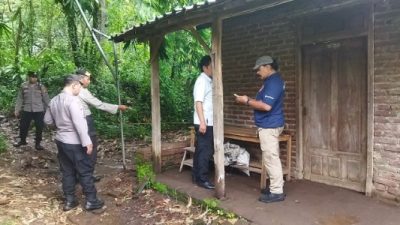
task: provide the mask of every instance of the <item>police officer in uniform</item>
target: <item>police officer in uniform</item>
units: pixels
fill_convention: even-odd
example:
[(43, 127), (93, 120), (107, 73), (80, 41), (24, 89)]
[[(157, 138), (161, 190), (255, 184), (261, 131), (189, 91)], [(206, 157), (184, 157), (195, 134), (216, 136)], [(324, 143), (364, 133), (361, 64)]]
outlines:
[(75, 195), (75, 186), (78, 180), (82, 186), (82, 190), (86, 198), (86, 203), (84, 207), (87, 210), (92, 210), (102, 208), (105, 202), (97, 198), (97, 192), (92, 178), (93, 176), (94, 166), (91, 160), (90, 155), (92, 154), (93, 146), (88, 132), (88, 128), (80, 99), (77, 97), (81, 89), (80, 76), (76, 75), (69, 75), (64, 81), (65, 86), (62, 92), (52, 99), (47, 110), (44, 118), (44, 122), (49, 125), (55, 125), (56, 129), (56, 143), (58, 150), (58, 157), (60, 165), (60, 169), (62, 174), (62, 187), (66, 201), (63, 208), (64, 211), (68, 211), (79, 205)]
[(34, 120), (36, 131), (35, 143), (35, 147), (37, 150), (41, 150), (45, 149), (40, 145), (42, 138), (42, 133), (44, 124), (43, 121), (44, 113), (46, 109), (49, 102), (49, 98), (47, 90), (38, 80), (37, 73), (30, 71), (28, 74), (28, 82), (23, 83), (18, 93), (15, 109), (15, 117), (21, 117), (20, 122), (19, 133), (20, 141), (13, 146), (18, 147), (27, 144), (26, 139), (31, 121)]
[[(90, 106), (112, 114), (116, 114), (118, 110), (124, 111), (129, 108), (125, 105), (121, 105), (111, 104), (103, 102), (94, 96), (92, 94), (88, 89), (88, 87), (91, 82), (91, 73), (83, 69), (78, 69), (75, 73), (81, 76), (80, 81), (82, 85), (82, 88), (78, 96), (80, 98), (83, 108), (89, 131), (89, 135), (93, 144), (93, 152), (91, 157), (94, 165), (95, 166), (97, 159), (97, 149), (98, 143), (97, 138), (94, 121), (90, 110)], [(99, 181), (100, 177), (98, 176), (94, 176), (95, 181)]]

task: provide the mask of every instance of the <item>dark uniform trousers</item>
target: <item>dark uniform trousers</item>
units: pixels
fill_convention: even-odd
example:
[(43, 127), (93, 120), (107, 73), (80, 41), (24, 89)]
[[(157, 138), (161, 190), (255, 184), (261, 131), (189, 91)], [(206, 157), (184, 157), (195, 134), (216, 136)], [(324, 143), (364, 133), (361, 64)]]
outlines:
[(62, 174), (62, 186), (64, 194), (68, 201), (75, 201), (75, 186), (78, 179), (86, 198), (87, 201), (96, 201), (96, 190), (93, 179), (93, 173), (94, 169), (92, 161), (90, 157), (86, 154), (86, 149), (79, 144), (66, 144), (56, 140), (56, 144), (58, 149), (58, 157), (60, 165), (60, 170)]
[(93, 150), (91, 155), (90, 156), (91, 159), (93, 163), (93, 167), (94, 167), (97, 161), (97, 152), (98, 142), (97, 138), (96, 131), (93, 118), (91, 115), (87, 115), (89, 116), (86, 116), (86, 119), (88, 127), (88, 132), (93, 145)]
[(197, 182), (204, 182), (209, 181), (208, 175), (209, 173), (210, 161), (214, 153), (213, 127), (214, 126), (207, 126), (205, 135), (199, 132), (199, 125), (195, 125), (196, 136), (195, 149), (192, 174)]
[(22, 111), (21, 115), (20, 126), (20, 136), (21, 142), (26, 142), (26, 140), (31, 121), (34, 120), (34, 121), (36, 132), (35, 140), (36, 144), (40, 144), (40, 143), (42, 139), (42, 134), (44, 126), (44, 124), (43, 120), (45, 112), (32, 112)]

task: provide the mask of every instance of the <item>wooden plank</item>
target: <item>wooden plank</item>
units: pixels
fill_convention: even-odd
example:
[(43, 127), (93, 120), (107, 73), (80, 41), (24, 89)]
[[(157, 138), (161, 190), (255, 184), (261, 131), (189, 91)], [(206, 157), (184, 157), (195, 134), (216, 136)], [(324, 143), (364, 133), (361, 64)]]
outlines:
[(222, 18), (215, 18), (212, 25), (212, 54), (211, 54), (213, 66), (213, 117), (214, 125), (213, 123), (214, 139), (214, 146), (215, 154), (214, 152), (215, 172), (216, 197), (220, 199), (225, 197), (225, 179), (224, 156), (224, 132), (223, 101), (222, 69), (221, 56), (222, 23)]
[(161, 140), (160, 107), (160, 97), (159, 74), (159, 62), (158, 49), (162, 40), (162, 37), (156, 37), (150, 41), (151, 65), (151, 82), (152, 114), (152, 150), (154, 169), (156, 173), (160, 173), (162, 164), (161, 157)]
[[(226, 138), (255, 143), (260, 143), (257, 133), (257, 128), (251, 128), (228, 125), (225, 125), (224, 130), (224, 137)], [(279, 136), (279, 141), (287, 141), (291, 140), (291, 136), (286, 134), (284, 134)]]

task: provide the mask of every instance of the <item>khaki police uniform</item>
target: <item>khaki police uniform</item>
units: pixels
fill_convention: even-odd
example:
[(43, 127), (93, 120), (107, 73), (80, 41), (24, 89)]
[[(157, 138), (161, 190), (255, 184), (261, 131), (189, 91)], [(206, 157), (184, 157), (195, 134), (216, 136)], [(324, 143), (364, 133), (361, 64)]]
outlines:
[(49, 125), (55, 125), (56, 129), (57, 129), (55, 138), (58, 151), (58, 157), (62, 174), (62, 185), (64, 194), (66, 198), (67, 202), (76, 202), (75, 189), (78, 177), (84, 193), (88, 202), (97, 202), (96, 191), (93, 179), (92, 180), (94, 168), (89, 155), (86, 152), (86, 146), (92, 144), (90, 137), (88, 133), (88, 128), (81, 103), (78, 97), (63, 91), (52, 99), (47, 110), (44, 118), (44, 122)]
[(36, 129), (36, 134), (35, 138), (36, 146), (40, 146), (40, 143), (42, 139), (42, 135), (43, 127), (44, 126), (43, 121), (44, 113), (46, 109), (49, 102), (49, 98), (47, 90), (42, 84), (38, 82), (33, 84), (26, 82), (22, 84), (22, 85), (18, 93), (15, 109), (15, 113), (20, 115), (20, 134), (19, 132), (20, 139), (20, 143), (26, 144), (26, 139), (31, 121), (34, 120), (35, 125)]
[(91, 92), (86, 88), (82, 88), (78, 96), (79, 96), (80, 99), (83, 107), (83, 109), (86, 119), (89, 131), (89, 134), (93, 144), (93, 151), (91, 155), (92, 160), (94, 164), (95, 165), (97, 161), (97, 152), (98, 142), (95, 127), (94, 121), (92, 115), (91, 116), (90, 106), (95, 107), (95, 108), (112, 114), (116, 114), (118, 110), (118, 105), (112, 104), (107, 103), (103, 102), (91, 94)]

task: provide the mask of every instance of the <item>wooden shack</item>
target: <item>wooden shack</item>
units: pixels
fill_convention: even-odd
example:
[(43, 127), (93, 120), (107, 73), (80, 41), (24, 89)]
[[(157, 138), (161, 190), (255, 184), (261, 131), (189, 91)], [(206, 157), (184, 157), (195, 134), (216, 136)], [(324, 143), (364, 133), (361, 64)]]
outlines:
[[(217, 196), (221, 197), (225, 194), (223, 156), (224, 124), (246, 127), (254, 127), (252, 109), (234, 104), (232, 93), (255, 95), (261, 84), (252, 70), (255, 60), (261, 55), (270, 55), (278, 59), (286, 85), (285, 114), (288, 132), (293, 135), (292, 165), (294, 177), (338, 186), (397, 201), (400, 199), (400, 8), (400, 0), (312, 0), (308, 1), (296, 0), (214, 0), (176, 10), (147, 23), (135, 27), (114, 37), (114, 42), (126, 42), (134, 39), (140, 41), (149, 42), (151, 46), (153, 135), (153, 150), (156, 168), (160, 171), (160, 124), (158, 62), (157, 50), (164, 35), (179, 30), (187, 30), (195, 35), (205, 48), (210, 50), (214, 65), (214, 131), (216, 166)], [(212, 47), (207, 46), (195, 31), (198, 26), (210, 26), (212, 30)]]

